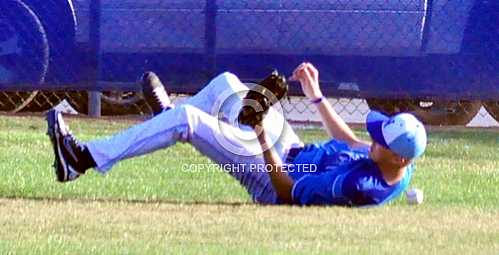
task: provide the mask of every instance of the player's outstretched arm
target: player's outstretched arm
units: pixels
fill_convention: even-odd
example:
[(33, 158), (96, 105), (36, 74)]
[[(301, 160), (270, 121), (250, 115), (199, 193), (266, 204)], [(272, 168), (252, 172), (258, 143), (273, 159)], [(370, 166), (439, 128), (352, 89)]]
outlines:
[(299, 81), (306, 97), (316, 105), (321, 117), (323, 124), (328, 132), (329, 136), (346, 142), (351, 146), (355, 147), (360, 146), (367, 146), (370, 144), (357, 138), (351, 129), (337, 113), (327, 100), (326, 101), (320, 89), (319, 80), (319, 71), (310, 63), (303, 63), (294, 70), (291, 80)]
[(267, 170), (273, 186), (280, 200), (284, 203), (289, 204), (293, 204), (292, 195), (292, 189), (294, 182), (283, 169), (281, 160), (273, 148), (268, 146), (270, 144), (264, 130), (260, 125), (256, 125), (255, 130), (260, 144), (262, 148), (264, 160), (266, 165), (266, 170)]

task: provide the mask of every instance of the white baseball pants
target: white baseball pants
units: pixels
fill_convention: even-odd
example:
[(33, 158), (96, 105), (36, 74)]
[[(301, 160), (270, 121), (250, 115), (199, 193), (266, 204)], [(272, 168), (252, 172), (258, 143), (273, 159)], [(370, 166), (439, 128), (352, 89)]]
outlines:
[[(267, 172), (258, 170), (254, 166), (264, 164), (261, 148), (252, 129), (246, 126), (237, 127), (237, 116), (241, 106), (242, 98), (248, 89), (236, 76), (230, 73), (223, 73), (214, 79), (198, 93), (183, 104), (160, 114), (140, 124), (136, 125), (113, 136), (87, 143), (88, 148), (97, 165), (96, 169), (101, 173), (105, 173), (111, 169), (114, 164), (121, 160), (149, 153), (159, 149), (167, 148), (178, 141), (190, 143), (201, 153), (220, 165), (223, 165), (225, 170), (245, 187), (255, 202), (266, 204), (273, 204), (277, 202), (277, 196), (272, 186)], [(265, 118), (263, 124), (271, 140), (275, 142), (274, 148), (284, 162), (288, 149), (303, 145), (283, 116), (276, 108), (272, 107)]]

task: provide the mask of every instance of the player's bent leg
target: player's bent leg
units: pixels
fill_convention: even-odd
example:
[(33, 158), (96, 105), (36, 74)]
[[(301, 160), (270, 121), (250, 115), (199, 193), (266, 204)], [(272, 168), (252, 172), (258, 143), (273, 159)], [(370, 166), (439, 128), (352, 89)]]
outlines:
[(241, 108), (241, 101), (245, 94), (249, 89), (246, 85), (241, 82), (237, 76), (229, 72), (224, 72), (213, 79), (201, 90), (183, 103), (194, 106), (199, 109), (208, 114), (222, 118), (228, 118), (230, 112)]
[[(224, 72), (213, 79), (210, 83), (194, 96), (187, 100), (184, 104), (192, 105), (207, 113), (218, 118), (223, 121), (237, 125), (237, 118), (242, 106), (242, 100), (249, 89), (248, 86), (241, 82), (237, 76), (228, 72)], [(299, 138), (294, 132), (292, 128), (283, 115), (283, 109), (278, 105), (270, 108), (264, 120), (264, 125), (270, 137), (282, 145), (281, 147), (289, 148), (303, 146)], [(248, 127), (240, 127), (243, 129), (252, 130)]]
[[(229, 72), (224, 72), (213, 79), (200, 91), (182, 104), (191, 105), (210, 115), (214, 116), (226, 122), (238, 126), (237, 119), (239, 112), (242, 107), (242, 99), (249, 89), (246, 85), (241, 82), (237, 76)], [(279, 139), (279, 143), (283, 144), (283, 147), (295, 147), (300, 145), (301, 143), (291, 127), (284, 118), (281, 110), (275, 106), (270, 108), (268, 114), (264, 120), (264, 124), (267, 128), (269, 136), (275, 140)], [(156, 79), (145, 79), (152, 76), (145, 73), (142, 79), (142, 87), (150, 90), (156, 82), (158, 87), (164, 87), (157, 77), (152, 77)], [(241, 126), (242, 129), (252, 130), (249, 127)], [(151, 101), (157, 101), (157, 97), (151, 97)]]

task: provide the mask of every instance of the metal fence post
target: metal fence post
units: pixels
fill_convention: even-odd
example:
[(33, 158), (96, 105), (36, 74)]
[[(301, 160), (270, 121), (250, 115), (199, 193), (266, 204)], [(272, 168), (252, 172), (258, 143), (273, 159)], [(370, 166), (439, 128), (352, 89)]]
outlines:
[[(95, 64), (93, 75), (91, 79), (93, 86), (98, 87), (98, 83), (100, 78), (100, 64), (101, 60), (100, 35), (101, 9), (101, 0), (92, 0), (90, 4), (90, 42), (92, 50), (94, 53), (94, 59), (93, 63)], [(101, 92), (96, 90), (88, 91), (88, 114), (92, 117), (101, 117)]]
[(100, 117), (101, 115), (101, 92), (97, 91), (89, 91), (88, 94), (88, 103), (89, 101), (88, 108), (89, 106), (88, 112), (89, 116), (94, 117)]

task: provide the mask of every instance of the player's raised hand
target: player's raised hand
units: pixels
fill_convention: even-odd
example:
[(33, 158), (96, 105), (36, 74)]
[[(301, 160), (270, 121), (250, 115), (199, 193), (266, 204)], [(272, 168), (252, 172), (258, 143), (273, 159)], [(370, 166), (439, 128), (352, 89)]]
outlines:
[(322, 93), (320, 89), (319, 80), (319, 72), (311, 63), (305, 62), (301, 64), (294, 70), (292, 75), (288, 80), (295, 81), (299, 81), (305, 96), (311, 100), (313, 100), (323, 97)]

